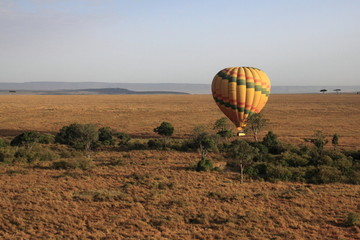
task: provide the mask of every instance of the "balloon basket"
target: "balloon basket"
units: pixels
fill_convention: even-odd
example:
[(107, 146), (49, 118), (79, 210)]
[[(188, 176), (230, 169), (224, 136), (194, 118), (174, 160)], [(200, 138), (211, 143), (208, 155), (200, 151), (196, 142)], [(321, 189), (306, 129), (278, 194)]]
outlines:
[(241, 131), (237, 133), (237, 136), (243, 136), (247, 135), (243, 132)]

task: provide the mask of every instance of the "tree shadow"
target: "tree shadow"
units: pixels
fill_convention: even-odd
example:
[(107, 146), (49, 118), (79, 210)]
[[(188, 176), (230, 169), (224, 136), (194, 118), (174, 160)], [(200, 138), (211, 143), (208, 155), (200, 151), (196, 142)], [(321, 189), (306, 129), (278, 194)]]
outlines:
[(25, 132), (29, 132), (30, 131), (42, 133), (47, 134), (52, 134), (54, 135), (58, 132), (44, 131), (39, 131), (31, 129), (24, 129), (20, 130), (12, 129), (0, 129), (0, 137), (14, 137)]

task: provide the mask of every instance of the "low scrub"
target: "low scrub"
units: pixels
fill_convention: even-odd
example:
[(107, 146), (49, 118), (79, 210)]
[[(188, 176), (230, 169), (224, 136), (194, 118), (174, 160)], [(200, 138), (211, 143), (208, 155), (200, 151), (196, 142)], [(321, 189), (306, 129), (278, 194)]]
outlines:
[(52, 166), (51, 167), (52, 169), (61, 170), (78, 169), (87, 170), (93, 167), (93, 161), (87, 158), (72, 158), (74, 159), (70, 159), (53, 162)]
[(23, 162), (26, 163), (32, 163), (40, 161), (52, 161), (60, 158), (59, 154), (47, 147), (45, 147), (41, 145), (35, 145), (31, 148), (23, 147), (15, 147), (7, 146), (9, 147), (0, 148), (0, 162), (9, 163)]
[(33, 146), (34, 144), (39, 143), (46, 144), (53, 143), (54, 141), (54, 136), (49, 134), (41, 134), (43, 133), (28, 131), (30, 132), (25, 132), (15, 137), (10, 143), (11, 146), (24, 146), (29, 148)]

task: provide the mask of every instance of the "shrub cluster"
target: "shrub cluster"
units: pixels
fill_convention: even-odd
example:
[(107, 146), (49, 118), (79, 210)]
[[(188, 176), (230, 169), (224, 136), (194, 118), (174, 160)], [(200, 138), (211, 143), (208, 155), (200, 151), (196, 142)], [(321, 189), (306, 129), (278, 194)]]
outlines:
[(246, 173), (251, 177), (257, 179), (262, 179), (268, 181), (292, 181), (312, 183), (318, 184), (339, 182), (355, 184), (360, 184), (360, 151), (343, 151), (335, 149), (324, 149), (324, 144), (318, 141), (314, 143), (314, 146), (301, 146), (297, 147), (279, 142), (273, 133), (269, 132), (260, 143), (250, 143), (260, 151), (255, 159), (253, 165), (246, 169)]
[(60, 155), (56, 152), (47, 147), (40, 145), (36, 144), (30, 149), (26, 147), (23, 146), (19, 147), (13, 147), (9, 146), (0, 148), (0, 162), (7, 163), (15, 163), (17, 162), (32, 163), (40, 161), (44, 161), (53, 160), (60, 158)]
[[(212, 162), (207, 156), (209, 152), (219, 153), (228, 160), (228, 166), (241, 173), (241, 181), (244, 174), (250, 178), (274, 182), (279, 181), (292, 181), (318, 184), (340, 182), (354, 184), (360, 184), (360, 150), (345, 151), (337, 148), (340, 137), (335, 133), (331, 142), (334, 147), (330, 149), (324, 146), (329, 142), (319, 130), (307, 142), (312, 144), (296, 146), (279, 141), (277, 135), (270, 131), (261, 141), (246, 141), (237, 139), (229, 143), (229, 135), (222, 135), (222, 131), (228, 131), (225, 121), (221, 119), (217, 123), (217, 134), (208, 133), (204, 126), (196, 126), (190, 139), (182, 140), (170, 139), (174, 131), (174, 127), (169, 122), (164, 122), (153, 131), (164, 137), (142, 141), (132, 141), (129, 135), (123, 132), (118, 132), (108, 127), (103, 127), (99, 129), (93, 124), (73, 124), (63, 127), (56, 136), (35, 132), (25, 132), (8, 141), (0, 139), (0, 162), (8, 163), (23, 162), (33, 163), (37, 161), (54, 160), (62, 158), (73, 159), (54, 162), (52, 167), (56, 169), (71, 169), (76, 168), (87, 169), (92, 164), (82, 157), (77, 150), (82, 150), (86, 153), (97, 146), (121, 146), (121, 150), (134, 150), (151, 149), (158, 150), (197, 151), (200, 159), (195, 167), (196, 171), (209, 171), (213, 169)], [(70, 146), (70, 148), (58, 144), (54, 146), (54, 142)], [(51, 144), (50, 147), (44, 144)], [(119, 162), (113, 164), (123, 164)]]

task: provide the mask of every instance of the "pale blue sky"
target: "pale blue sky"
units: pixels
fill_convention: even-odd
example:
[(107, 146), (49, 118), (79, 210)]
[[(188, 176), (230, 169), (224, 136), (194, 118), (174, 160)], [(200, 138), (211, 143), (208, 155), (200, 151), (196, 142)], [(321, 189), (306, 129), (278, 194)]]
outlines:
[(268, 73), (273, 85), (360, 85), (359, 73), (360, 65), (360, 0), (354, 0), (246, 0), (150, 0), (0, 0), (0, 82), (57, 81), (86, 81), (154, 83), (164, 82), (185, 83), (211, 83), (213, 76), (221, 69), (232, 66), (249, 66), (258, 67)]

